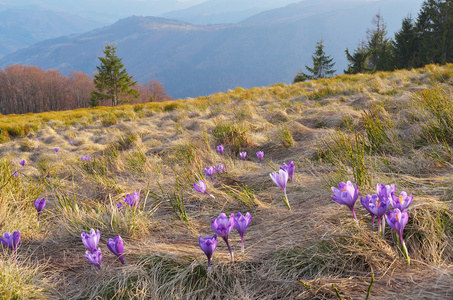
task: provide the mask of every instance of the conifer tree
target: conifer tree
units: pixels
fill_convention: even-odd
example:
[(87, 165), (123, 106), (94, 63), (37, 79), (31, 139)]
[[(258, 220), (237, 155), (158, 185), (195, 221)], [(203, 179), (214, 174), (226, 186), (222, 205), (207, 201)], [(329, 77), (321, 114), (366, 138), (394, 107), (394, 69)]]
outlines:
[(302, 72), (297, 73), (293, 81), (293, 83), (312, 79), (316, 79), (325, 78), (329, 77), (337, 71), (332, 69), (335, 64), (330, 56), (326, 56), (324, 49), (323, 40), (321, 39), (318, 43), (317, 41), (316, 49), (312, 57), (313, 63), (313, 67), (311, 68), (306, 65), (305, 64), (305, 68), (313, 75), (309, 75)]
[(98, 57), (101, 62), (100, 66), (97, 66), (98, 73), (94, 77), (95, 90), (91, 91), (91, 96), (89, 104), (92, 106), (98, 106), (101, 100), (111, 100), (112, 106), (115, 106), (124, 103), (132, 102), (131, 97), (137, 98), (139, 95), (137, 91), (132, 88), (137, 83), (131, 79), (134, 76), (129, 76), (122, 62), (122, 58), (118, 58), (116, 55), (116, 49), (113, 45), (107, 44), (104, 50), (103, 50), (105, 57)]
[(398, 31), (395, 34), (393, 46), (393, 52), (396, 69), (408, 68), (407, 69), (413, 68), (417, 66), (416, 61), (416, 53), (418, 50), (418, 41), (416, 28), (413, 20), (410, 15), (402, 20), (402, 28)]
[(373, 68), (377, 71), (387, 71), (393, 69), (392, 48), (392, 41), (386, 37), (387, 33), (386, 25), (383, 18), (379, 11), (372, 20), (372, 23), (375, 27), (367, 30), (368, 44), (368, 49), (372, 52), (370, 57), (368, 61), (368, 68)]
[(343, 71), (346, 74), (369, 73), (374, 72), (374, 68), (370, 68), (366, 65), (369, 59), (373, 52), (367, 48), (364, 41), (362, 40), (359, 45), (354, 51), (352, 55), (350, 54), (348, 49), (345, 50), (346, 55), (348, 60), (350, 64), (348, 64), (348, 69)]
[(453, 62), (453, 0), (425, 0), (419, 13), (416, 26), (420, 43), (418, 52), (419, 64), (421, 66), (431, 63), (437, 63), (444, 64), (448, 62)]

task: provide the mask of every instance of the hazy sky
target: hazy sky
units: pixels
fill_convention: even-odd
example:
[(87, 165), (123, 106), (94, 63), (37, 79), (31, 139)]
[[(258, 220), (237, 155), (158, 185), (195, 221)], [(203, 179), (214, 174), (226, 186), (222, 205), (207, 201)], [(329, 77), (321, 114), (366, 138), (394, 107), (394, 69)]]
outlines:
[(97, 21), (105, 22), (109, 23), (132, 15), (155, 16), (159, 16), (163, 13), (174, 10), (183, 9), (207, 0), (4, 0), (0, 0), (0, 10), (15, 8), (26, 9), (39, 7), (45, 9), (54, 10), (73, 13), (91, 19), (97, 19)]

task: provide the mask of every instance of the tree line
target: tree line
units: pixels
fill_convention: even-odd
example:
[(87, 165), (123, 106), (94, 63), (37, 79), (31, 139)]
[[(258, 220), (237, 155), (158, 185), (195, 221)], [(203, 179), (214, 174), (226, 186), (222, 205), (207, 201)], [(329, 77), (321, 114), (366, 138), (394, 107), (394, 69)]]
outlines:
[[(349, 67), (344, 72), (345, 74), (372, 73), (378, 71), (390, 71), (398, 69), (408, 69), (422, 67), (427, 64), (444, 64), (453, 62), (453, 0), (425, 0), (415, 20), (411, 15), (403, 19), (401, 29), (396, 32), (393, 39), (389, 38), (385, 22), (381, 14), (377, 13), (372, 21), (373, 27), (367, 30), (367, 40), (360, 41), (357, 47), (352, 53), (347, 48), (345, 52)], [(333, 69), (334, 64), (333, 59), (324, 52), (323, 40), (317, 43), (315, 52), (312, 57), (313, 67), (305, 66), (308, 74), (301, 71), (294, 77), (294, 82), (329, 77), (337, 71)]]
[(93, 92), (97, 91), (95, 81), (88, 75), (81, 72), (72, 72), (68, 77), (56, 70), (44, 70), (36, 66), (18, 65), (12, 65), (0, 70), (0, 115), (13, 114), (36, 113), (47, 111), (52, 111), (69, 110), (99, 105), (107, 106), (110, 105), (117, 105), (123, 103), (146, 103), (152, 101), (161, 101), (172, 100), (160, 82), (154, 79), (142, 84), (133, 83), (130, 88), (134, 90), (133, 97), (124, 97), (120, 94), (116, 103), (112, 103), (109, 98), (101, 98), (95, 101), (95, 105), (93, 105)]

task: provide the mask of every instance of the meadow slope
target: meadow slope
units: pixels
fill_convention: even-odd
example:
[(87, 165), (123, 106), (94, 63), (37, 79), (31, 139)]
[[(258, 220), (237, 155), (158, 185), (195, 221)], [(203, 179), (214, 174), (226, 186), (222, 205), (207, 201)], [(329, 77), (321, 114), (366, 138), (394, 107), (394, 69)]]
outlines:
[[(4, 246), (0, 256), (0, 299), (335, 299), (344, 298), (365, 299), (372, 279), (369, 299), (447, 299), (453, 295), (453, 222), (452, 218), (453, 68), (452, 64), (444, 66), (429, 65), (422, 69), (337, 77), (289, 85), (277, 84), (268, 87), (234, 90), (205, 97), (170, 102), (34, 114), (0, 116), (0, 234), (20, 230), (22, 237), (15, 266), (12, 252)], [(403, 235), (412, 261), (408, 266), (389, 225), (382, 237), (372, 228), (370, 214), (356, 201), (357, 224), (348, 208), (333, 201), (331, 187), (348, 180), (358, 184), (361, 196), (375, 193), (377, 183), (395, 184), (397, 194), (404, 190), (415, 198), (408, 210), (410, 218)], [(199, 235), (212, 234), (211, 220), (221, 213), (251, 212), (252, 222), (245, 234), (245, 251), (241, 252), (239, 234), (233, 229), (229, 239), (235, 256), (232, 263), (225, 242), (220, 237), (212, 260), (213, 268), (208, 273), (206, 257), (197, 244)], [(80, 235), (93, 228), (101, 231), (99, 247), (104, 255), (100, 271), (84, 258), (85, 250)], [(269, 174), (291, 160), (296, 164), (294, 183), (288, 182), (287, 192), (291, 210), (284, 205), (281, 189), (272, 182)], [(124, 239), (125, 262), (123, 266), (107, 248), (106, 242), (117, 235)], [(138, 189), (141, 196), (138, 209), (126, 206), (120, 211), (115, 204)], [(224, 163), (227, 172), (215, 175), (213, 181), (204, 174), (204, 168)], [(38, 222), (33, 200), (44, 196), (48, 201)], [(206, 180), (208, 192), (216, 198), (194, 191), (192, 184), (201, 179)], [(215, 149), (221, 143), (226, 148), (223, 158)], [(260, 165), (256, 151), (264, 151), (264, 160)], [(240, 159), (238, 152), (247, 151), (245, 162)], [(90, 161), (80, 160), (88, 154)]]

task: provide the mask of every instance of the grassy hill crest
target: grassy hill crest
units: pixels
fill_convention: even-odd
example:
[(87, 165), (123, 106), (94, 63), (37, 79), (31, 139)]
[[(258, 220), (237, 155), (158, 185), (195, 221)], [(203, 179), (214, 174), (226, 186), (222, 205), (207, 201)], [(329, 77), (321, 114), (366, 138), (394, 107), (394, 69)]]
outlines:
[[(373, 277), (370, 298), (444, 298), (453, 293), (452, 148), (453, 142), (453, 64), (443, 66), (429, 65), (422, 69), (343, 76), (289, 85), (279, 83), (266, 87), (240, 88), (204, 97), (169, 102), (21, 115), (0, 116), (0, 234), (21, 230), (22, 238), (15, 267), (12, 252), (5, 247), (0, 255), (0, 297), (7, 298), (119, 299), (124, 298), (149, 299), (179, 298), (316, 299), (338, 299), (336, 292), (342, 297), (364, 299)], [(409, 221), (403, 234), (411, 259), (410, 267), (406, 264), (389, 225), (382, 237), (372, 228), (370, 214), (358, 203), (354, 204), (359, 222), (355, 223), (349, 210), (332, 200), (330, 187), (348, 179), (358, 184), (361, 197), (375, 192), (377, 183), (395, 184), (397, 193), (404, 191), (415, 196), (409, 211)], [(212, 261), (212, 270), (208, 271), (206, 258), (198, 245), (198, 236), (212, 235), (211, 220), (221, 213), (251, 212), (252, 222), (245, 234), (245, 252), (240, 251), (240, 238), (234, 228), (229, 238), (234, 254), (234, 264), (223, 241), (220, 237)], [(87, 262), (80, 234), (91, 229), (100, 229), (103, 258), (100, 271)], [(290, 160), (296, 164), (294, 183), (289, 182), (286, 189), (292, 211), (284, 205), (282, 191), (268, 176)], [(126, 264), (122, 265), (106, 246), (107, 240), (117, 235), (123, 237)], [(119, 211), (116, 204), (134, 191), (140, 191), (139, 208), (125, 207)], [(226, 165), (226, 172), (215, 175), (213, 181), (204, 174), (205, 167)], [(48, 201), (38, 223), (33, 201), (44, 196)], [(192, 184), (202, 179), (206, 181), (208, 191), (215, 199), (194, 190)], [(220, 143), (226, 148), (223, 157), (215, 150)], [(256, 151), (264, 151), (264, 160), (260, 165)], [(238, 152), (247, 151), (246, 160), (240, 160)], [(90, 161), (80, 159), (90, 155)]]

